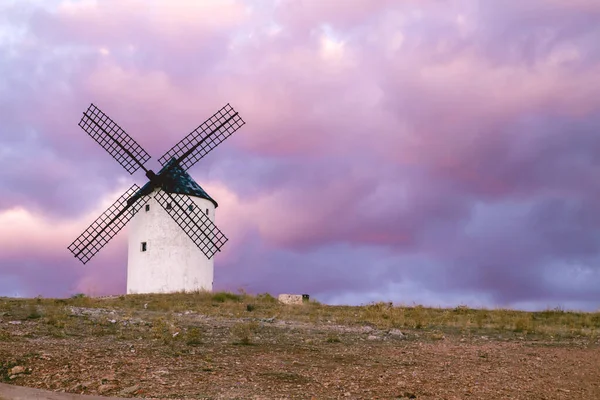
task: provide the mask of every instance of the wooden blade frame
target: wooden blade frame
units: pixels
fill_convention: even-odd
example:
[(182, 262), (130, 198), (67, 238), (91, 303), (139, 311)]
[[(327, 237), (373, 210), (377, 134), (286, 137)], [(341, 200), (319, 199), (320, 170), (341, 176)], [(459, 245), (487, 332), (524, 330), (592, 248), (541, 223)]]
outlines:
[(245, 124), (245, 123), (236, 111), (228, 104), (227, 104), (164, 154), (158, 160), (163, 167), (170, 159), (175, 158), (180, 167), (187, 170), (205, 156), (212, 150)]
[(142, 204), (139, 197), (136, 201), (128, 204), (128, 200), (140, 189), (138, 185), (134, 184), (122, 195), (74, 241), (68, 248), (75, 257), (85, 264), (103, 247), (124, 227), (140, 208)]
[(168, 213), (190, 238), (196, 245), (209, 259), (213, 257), (216, 252), (221, 250), (222, 246), (227, 242), (227, 238), (189, 196), (170, 193), (160, 190), (154, 197), (163, 208)]
[(78, 125), (102, 147), (120, 164), (131, 174), (144, 166), (142, 165), (152, 157), (130, 136), (118, 125), (92, 103), (83, 116)]
[[(153, 172), (145, 168), (143, 164), (151, 158), (147, 152), (117, 124), (92, 103), (78, 125), (131, 174), (141, 168), (146, 172), (146, 176), (156, 185), (160, 184), (160, 178)], [(163, 166), (172, 159), (185, 171), (196, 163), (246, 123), (230, 105), (226, 105), (169, 150), (158, 160)], [(142, 196), (132, 197), (141, 188), (134, 184), (78, 237), (68, 248), (84, 265), (121, 230), (140, 209)], [(200, 208), (187, 196), (169, 193), (159, 190), (155, 197), (159, 203), (209, 259), (227, 242), (227, 238)]]

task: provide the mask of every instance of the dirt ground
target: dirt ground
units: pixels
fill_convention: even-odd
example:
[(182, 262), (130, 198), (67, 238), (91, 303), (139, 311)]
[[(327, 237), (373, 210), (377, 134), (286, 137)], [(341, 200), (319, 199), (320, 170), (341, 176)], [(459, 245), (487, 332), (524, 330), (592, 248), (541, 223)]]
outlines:
[(370, 326), (343, 326), (329, 322), (313, 323), (272, 319), (215, 317), (192, 313), (178, 313), (171, 322), (156, 321), (156, 313), (143, 311), (132, 313), (72, 308), (70, 331), (59, 334), (50, 325), (35, 319), (14, 322), (4, 318), (0, 324), (3, 333), (0, 339), (0, 377), (6, 383), (73, 393), (113, 396), (181, 399), (220, 398), (259, 399), (298, 398), (332, 399), (337, 398), (362, 399), (600, 399), (600, 347), (597, 338), (537, 338), (510, 332), (489, 334), (456, 331), (432, 332), (424, 329), (400, 330), (377, 329)]

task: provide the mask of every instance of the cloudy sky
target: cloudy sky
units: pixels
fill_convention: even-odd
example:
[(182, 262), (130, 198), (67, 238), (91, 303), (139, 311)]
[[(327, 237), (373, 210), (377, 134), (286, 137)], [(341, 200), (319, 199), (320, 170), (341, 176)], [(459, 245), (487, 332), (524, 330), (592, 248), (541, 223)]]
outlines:
[(441, 306), (459, 305), (537, 309), (558, 307), (591, 310), (600, 308), (600, 3), (596, 0), (411, 1), (383, 0), (0, 0), (0, 296), (67, 296), (81, 291), (95, 296), (125, 292), (127, 233), (125, 229), (85, 267), (71, 256), (66, 247), (132, 183), (144, 184), (143, 171), (131, 176), (76, 125), (91, 101), (112, 117), (153, 156), (148, 166), (157, 170), (157, 158), (224, 104), (231, 103), (248, 124), (189, 171), (218, 202), (217, 223), (231, 240), (215, 260), (215, 289), (279, 293), (306, 293), (331, 304), (359, 304), (380, 300)]

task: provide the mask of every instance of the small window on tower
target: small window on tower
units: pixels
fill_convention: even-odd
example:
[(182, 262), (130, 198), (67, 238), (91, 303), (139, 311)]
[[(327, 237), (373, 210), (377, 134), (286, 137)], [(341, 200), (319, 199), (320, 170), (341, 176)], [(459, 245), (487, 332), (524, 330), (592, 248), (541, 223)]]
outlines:
[(206, 215), (210, 214), (209, 213), (209, 209), (206, 209)]
[(172, 209), (172, 207), (171, 203), (167, 203), (166, 208), (168, 210)]
[(145, 210), (147, 213), (150, 209), (150, 206), (151, 205), (147, 204), (145, 206)]
[(147, 250), (147, 242), (141, 242), (141, 250), (142, 252), (146, 252)]

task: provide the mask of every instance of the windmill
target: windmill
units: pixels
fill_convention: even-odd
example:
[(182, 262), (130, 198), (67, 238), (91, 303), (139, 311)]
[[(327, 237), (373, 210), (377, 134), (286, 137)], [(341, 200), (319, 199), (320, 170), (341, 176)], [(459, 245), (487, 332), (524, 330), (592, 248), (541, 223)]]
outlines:
[(127, 293), (145, 293), (201, 290), (212, 290), (214, 256), (228, 240), (214, 223), (215, 210), (218, 205), (186, 171), (246, 123), (228, 103), (158, 159), (162, 167), (157, 174), (143, 166), (150, 158), (149, 154), (117, 124), (92, 103), (84, 113), (79, 126), (131, 174), (140, 169), (144, 171), (148, 181), (142, 188), (134, 184), (123, 194), (77, 238), (67, 247), (84, 265), (131, 220), (128, 248)]

